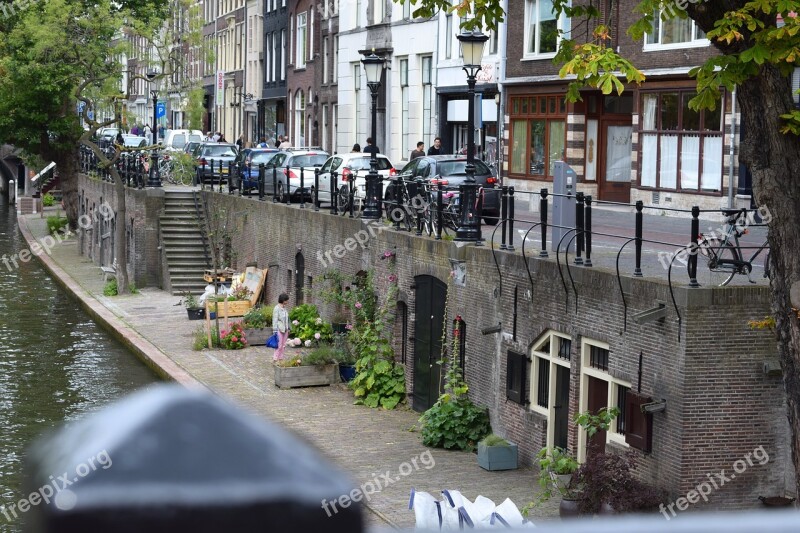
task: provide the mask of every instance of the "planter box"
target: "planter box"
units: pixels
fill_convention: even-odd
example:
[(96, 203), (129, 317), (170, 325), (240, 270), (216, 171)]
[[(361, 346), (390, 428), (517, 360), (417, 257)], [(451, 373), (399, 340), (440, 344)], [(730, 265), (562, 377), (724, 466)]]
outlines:
[(275, 382), (276, 386), (282, 389), (297, 387), (331, 385), (339, 382), (340, 378), (337, 364), (331, 364), (329, 365), (321, 365), (290, 367), (282, 367), (275, 365)]
[(265, 345), (268, 338), (272, 336), (273, 332), (273, 328), (269, 327), (268, 328), (264, 328), (252, 329), (243, 329), (244, 333), (249, 345), (253, 346), (258, 345)]
[[(250, 301), (242, 300), (237, 300), (233, 301), (207, 302), (206, 309), (211, 312), (217, 311), (221, 319), (222, 318), (239, 317), (244, 316), (252, 306)], [(217, 307), (215, 310), (215, 304)]]
[(515, 469), (518, 467), (518, 454), (517, 445), (512, 443), (508, 446), (486, 446), (482, 443), (478, 443), (478, 463), (483, 469), (493, 471)]

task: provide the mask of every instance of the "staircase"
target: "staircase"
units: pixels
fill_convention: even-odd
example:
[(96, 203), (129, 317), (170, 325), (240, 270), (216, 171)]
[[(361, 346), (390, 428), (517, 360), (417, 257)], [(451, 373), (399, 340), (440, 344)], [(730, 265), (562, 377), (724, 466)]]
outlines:
[(166, 192), (164, 213), (160, 216), (161, 239), (166, 260), (172, 294), (181, 294), (188, 291), (195, 295), (202, 294), (207, 283), (203, 279), (204, 271), (210, 268), (208, 252), (203, 234), (204, 222), (202, 201), (198, 193), (196, 200), (194, 192), (171, 192)]

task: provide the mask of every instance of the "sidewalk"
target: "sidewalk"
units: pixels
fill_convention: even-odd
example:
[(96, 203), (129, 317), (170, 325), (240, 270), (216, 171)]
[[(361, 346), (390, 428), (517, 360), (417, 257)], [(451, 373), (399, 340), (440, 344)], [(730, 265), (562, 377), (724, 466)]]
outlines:
[[(271, 350), (262, 346), (233, 351), (223, 350), (193, 351), (191, 347), (195, 331), (203, 325), (197, 321), (188, 321), (184, 307), (178, 304), (181, 298), (157, 289), (143, 288), (140, 294), (115, 297), (103, 297), (103, 280), (98, 267), (79, 254), (74, 237), (54, 247), (50, 255), (41, 254), (40, 259), (48, 270), (77, 297), (94, 318), (116, 332), (120, 339), (161, 374), (185, 385), (200, 384), (253, 410), (258, 414), (278, 423), (306, 439), (334, 464), (351, 475), (355, 487), (377, 479), (381, 488), (367, 503), (366, 519), (369, 528), (388, 526), (406, 528), (414, 527), (414, 513), (407, 508), (411, 488), (438, 496), (441, 489), (456, 489), (472, 500), (480, 494), (500, 503), (508, 497), (520, 508), (533, 499), (538, 491), (537, 472), (530, 468), (499, 472), (481, 470), (473, 453), (429, 449), (436, 466), (429, 460), (419, 434), (414, 428), (420, 415), (405, 407), (389, 412), (353, 405), (353, 394), (343, 385), (329, 387), (280, 390), (274, 386)], [(46, 221), (38, 215), (20, 216), (19, 224), (26, 240), (47, 235)], [(558, 500), (554, 499), (531, 514), (535, 522), (557, 518)]]

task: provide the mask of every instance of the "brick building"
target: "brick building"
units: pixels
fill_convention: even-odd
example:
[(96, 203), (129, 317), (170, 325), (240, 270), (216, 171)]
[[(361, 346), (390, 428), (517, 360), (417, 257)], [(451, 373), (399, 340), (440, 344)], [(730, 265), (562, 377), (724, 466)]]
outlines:
[(287, 101), (288, 121), (287, 133), (293, 147), (320, 146), (319, 120), (320, 119), (318, 83), (318, 73), (321, 80), (321, 67), (320, 38), (321, 14), (317, 4), (310, 0), (297, 0), (289, 2), (289, 37), (287, 45)]

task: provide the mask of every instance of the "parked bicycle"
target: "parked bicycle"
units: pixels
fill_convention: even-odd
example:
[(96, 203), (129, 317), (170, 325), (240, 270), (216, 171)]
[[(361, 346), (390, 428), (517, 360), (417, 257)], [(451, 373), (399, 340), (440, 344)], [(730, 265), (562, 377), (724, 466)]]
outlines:
[[(698, 238), (698, 254), (711, 274), (710, 282), (715, 285), (724, 286), (731, 282), (735, 275), (740, 274), (746, 275), (751, 284), (757, 282), (751, 278), (754, 262), (766, 248), (767, 253), (764, 265), (764, 277), (769, 278), (769, 260), (768, 241), (766, 240), (758, 247), (741, 246), (740, 237), (749, 233), (747, 213), (746, 209), (733, 210), (723, 209), (722, 213), (726, 216), (723, 236), (713, 233), (708, 236), (700, 234)], [(745, 258), (745, 254), (753, 249), (755, 250), (749, 258)]]

